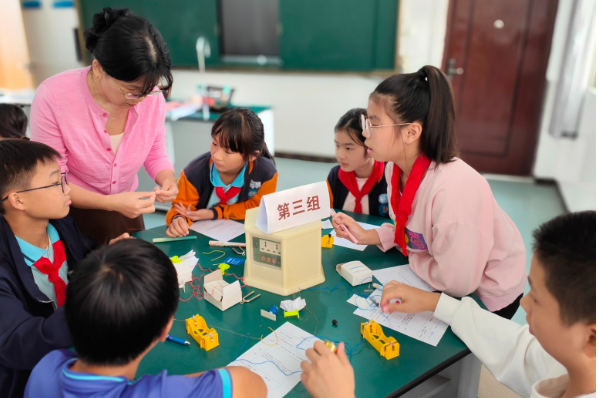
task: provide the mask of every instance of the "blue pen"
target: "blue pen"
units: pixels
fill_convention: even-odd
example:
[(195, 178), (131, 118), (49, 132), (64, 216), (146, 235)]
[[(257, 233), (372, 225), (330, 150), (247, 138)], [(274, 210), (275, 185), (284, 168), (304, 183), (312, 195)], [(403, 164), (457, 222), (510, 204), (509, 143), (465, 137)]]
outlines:
[(167, 340), (183, 345), (189, 345), (191, 344), (187, 341), (180, 338), (169, 335), (167, 336)]

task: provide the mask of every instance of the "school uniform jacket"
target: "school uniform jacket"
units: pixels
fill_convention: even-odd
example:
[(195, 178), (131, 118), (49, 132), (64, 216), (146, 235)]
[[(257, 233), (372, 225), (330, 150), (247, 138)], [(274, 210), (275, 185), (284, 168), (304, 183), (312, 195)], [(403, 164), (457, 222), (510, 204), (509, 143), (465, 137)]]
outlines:
[[(389, 217), (389, 205), (387, 191), (387, 184), (384, 172), (381, 177), (368, 194), (368, 198), (369, 210), (368, 214), (376, 216), (385, 217)], [(342, 183), (338, 175), (340, 169), (340, 165), (337, 165), (330, 170), (327, 180), (330, 198), (330, 207), (337, 209), (342, 209), (349, 192), (348, 188)]]
[[(7, 221), (0, 215), (0, 397), (22, 397), (31, 371), (38, 362), (51, 351), (60, 348), (68, 348), (72, 345), (64, 314), (64, 306), (55, 310), (51, 300), (41, 292), (34, 280), (30, 267), (26, 264), (18, 243)], [(49, 221), (57, 231), (65, 247), (69, 273), (76, 268), (77, 264), (93, 247), (93, 243), (81, 234), (70, 218)]]
[[(473, 299), (466, 297), (459, 301), (443, 293), (441, 296), (434, 312), (434, 316), (451, 326), (452, 331), (462, 340), (471, 351), (494, 376), (501, 383), (505, 385), (522, 397), (541, 398), (552, 398), (561, 397), (569, 384), (569, 377), (565, 368), (544, 350), (535, 336), (530, 333), (528, 325), (520, 325), (481, 308)], [(579, 395), (578, 398), (585, 398), (596, 397), (596, 393), (592, 392), (587, 394)]]
[[(244, 220), (247, 209), (258, 207), (263, 196), (275, 192), (277, 181), (277, 171), (272, 160), (262, 157), (258, 157), (245, 168), (244, 183), (238, 195), (237, 202), (231, 205), (223, 204), (218, 204), (211, 209), (213, 213), (213, 219), (225, 219)], [(174, 205), (179, 202), (186, 208), (189, 204), (191, 210), (206, 209), (214, 189), (210, 179), (210, 170), (212, 162), (211, 153), (207, 152), (191, 161), (180, 174), (178, 185), (179, 192), (176, 199), (172, 201), (172, 207), (167, 214), (166, 222), (169, 226), (173, 218), (178, 214)], [(192, 221), (188, 220), (190, 226)]]

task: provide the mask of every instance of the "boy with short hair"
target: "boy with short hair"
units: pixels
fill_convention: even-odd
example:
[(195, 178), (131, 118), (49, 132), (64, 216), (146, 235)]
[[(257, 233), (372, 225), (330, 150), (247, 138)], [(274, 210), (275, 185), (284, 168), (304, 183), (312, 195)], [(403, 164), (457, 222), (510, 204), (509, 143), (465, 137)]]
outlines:
[(79, 396), (128, 397), (170, 396), (179, 398), (190, 397), (265, 397), (267, 392), (265, 384), (260, 376), (243, 367), (229, 367), (186, 376), (170, 376), (165, 369), (158, 375), (146, 375), (133, 382), (140, 361), (159, 341), (164, 342), (172, 325), (179, 300), (179, 291), (176, 271), (170, 259), (159, 249), (150, 243), (140, 240), (125, 240), (92, 253), (81, 262), (72, 277), (67, 289), (65, 312), (75, 351), (57, 350), (46, 355), (33, 370), (24, 397), (75, 397)]
[[(426, 292), (394, 281), (385, 285), (380, 305), (383, 311), (413, 313), (434, 310), (434, 315), (449, 324), (454, 332), (482, 362), (498, 380), (522, 396), (554, 398), (596, 397), (596, 211), (587, 211), (559, 216), (539, 227), (534, 233), (535, 243), (529, 278), (531, 290), (520, 302), (526, 312), (528, 325), (522, 326), (481, 309), (473, 299), (465, 297), (460, 301), (443, 294)], [(337, 356), (320, 342), (306, 352), (311, 363), (304, 361), (302, 379), (308, 390), (316, 397), (353, 397), (354, 390), (353, 371), (340, 344)]]
[(89, 242), (79, 232), (70, 219), (64, 217), (68, 214), (70, 205), (69, 188), (57, 162), (58, 153), (46, 145), (20, 139), (0, 139), (0, 390), (2, 396), (21, 397), (31, 370), (44, 355), (57, 348), (66, 348), (72, 344), (66, 325), (62, 304), (69, 273), (90, 249)]

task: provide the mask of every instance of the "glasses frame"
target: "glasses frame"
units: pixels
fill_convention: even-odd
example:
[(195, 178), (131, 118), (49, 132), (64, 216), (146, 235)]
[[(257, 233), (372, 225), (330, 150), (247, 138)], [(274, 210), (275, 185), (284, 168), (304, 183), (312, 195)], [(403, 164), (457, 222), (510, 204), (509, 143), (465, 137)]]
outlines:
[(157, 91), (153, 91), (145, 95), (129, 93), (125, 93), (122, 89), (118, 84), (115, 79), (113, 79), (115, 84), (119, 90), (125, 97), (125, 98), (129, 100), (133, 100), (146, 97), (162, 94), (165, 91), (160, 89)]
[[(65, 186), (68, 185), (67, 172), (61, 172), (61, 181), (58, 183), (56, 183), (49, 185), (41, 187), (27, 189), (25, 190), (17, 191), (14, 193), (22, 193), (27, 192), (44, 189), (54, 187), (61, 186), (62, 190), (62, 193), (65, 193)], [(8, 195), (6, 197), (0, 200), (0, 204), (8, 199)]]
[(411, 123), (392, 124), (386, 125), (379, 125), (375, 126), (371, 124), (371, 122), (367, 116), (361, 114), (360, 118), (360, 122), (362, 129), (366, 134), (367, 138), (371, 138), (371, 129), (373, 128), (377, 128), (393, 126), (403, 126), (413, 124)]

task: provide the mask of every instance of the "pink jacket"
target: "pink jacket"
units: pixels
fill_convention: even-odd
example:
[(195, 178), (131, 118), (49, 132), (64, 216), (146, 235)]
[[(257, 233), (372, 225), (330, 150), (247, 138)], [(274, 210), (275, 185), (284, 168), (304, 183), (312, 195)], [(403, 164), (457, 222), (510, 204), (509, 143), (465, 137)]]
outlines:
[(41, 83), (36, 92), (31, 111), (31, 131), (32, 139), (49, 145), (59, 152), (63, 158), (59, 163), (63, 171), (68, 170), (69, 182), (96, 193), (105, 194), (113, 194), (135, 190), (138, 184), (137, 173), (143, 164), (152, 179), (163, 169), (174, 169), (168, 158), (165, 141), (165, 102), (162, 95), (147, 97), (144, 101), (130, 109), (122, 141), (115, 157), (112, 150), (110, 138), (105, 129), (108, 115), (94, 100), (88, 88), (86, 78), (90, 67), (66, 71), (54, 76)]
[[(527, 278), (525, 269), (526, 257), (524, 243), (516, 226), (495, 201), (488, 183), (481, 175), (459, 158), (449, 164), (440, 164), (436, 170), (436, 163), (432, 162), (415, 196), (412, 206), (412, 212), (406, 223), (407, 246), (410, 267), (420, 277), (436, 289), (460, 298), (475, 291), (490, 311), (497, 311), (512, 303), (523, 291)], [(384, 251), (394, 247), (394, 225), (386, 224), (376, 230), (381, 240), (380, 248)], [(385, 172), (387, 181), (392, 181), (393, 162), (388, 162)], [(388, 190), (389, 200), (394, 193), (389, 183)], [(390, 217), (394, 220), (395, 216), (391, 206)]]

